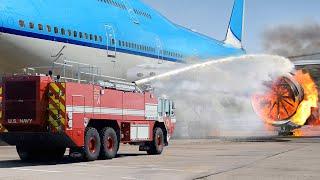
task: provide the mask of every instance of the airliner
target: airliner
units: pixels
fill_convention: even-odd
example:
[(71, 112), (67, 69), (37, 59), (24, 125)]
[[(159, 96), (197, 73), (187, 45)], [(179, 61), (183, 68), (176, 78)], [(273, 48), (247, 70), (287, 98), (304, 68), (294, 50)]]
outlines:
[(243, 21), (244, 15), (244, 0), (235, 0), (225, 40), (219, 41), (212, 38), (176, 24), (172, 22), (152, 8), (138, 0), (21, 0), (17, 1), (9, 0), (0, 0), (0, 73), (9, 73), (16, 72), (26, 67), (34, 67), (49, 66), (54, 63), (66, 60), (93, 65), (101, 68), (102, 74), (132, 80), (148, 76), (154, 72), (137, 72), (129, 77), (128, 71), (142, 65), (153, 65), (157, 67), (167, 67), (176, 64), (182, 64), (191, 59), (202, 61), (246, 54), (242, 44)]

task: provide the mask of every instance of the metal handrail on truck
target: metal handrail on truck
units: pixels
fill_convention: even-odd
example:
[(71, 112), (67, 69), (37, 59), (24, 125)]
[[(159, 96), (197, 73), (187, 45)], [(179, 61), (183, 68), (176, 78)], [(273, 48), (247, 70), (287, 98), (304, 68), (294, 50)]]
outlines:
[[(124, 79), (101, 74), (101, 68), (96, 66), (71, 60), (64, 59), (62, 63), (58, 62), (53, 62), (52, 66), (29, 67), (23, 69), (26, 75), (48, 75), (55, 79), (55, 81), (64, 82), (71, 82), (86, 83), (95, 84), (106, 88), (110, 88), (120, 90), (134, 92), (143, 92), (136, 84), (128, 82)], [(53, 74), (58, 71), (60, 71), (60, 73)], [(47, 72), (49, 74), (43, 74)]]

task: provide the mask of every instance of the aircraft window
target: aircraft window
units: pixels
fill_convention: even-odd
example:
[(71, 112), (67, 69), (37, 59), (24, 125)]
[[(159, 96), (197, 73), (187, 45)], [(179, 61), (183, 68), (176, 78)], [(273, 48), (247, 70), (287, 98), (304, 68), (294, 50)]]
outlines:
[(72, 36), (72, 31), (70, 30), (68, 30), (68, 35), (71, 36)]
[(99, 41), (102, 42), (102, 38), (103, 37), (99, 36)]
[(50, 32), (51, 32), (51, 26), (49, 25), (45, 26), (47, 27), (47, 31)]
[(122, 46), (124, 47), (125, 46), (125, 42), (123, 40), (122, 42)]
[(19, 23), (20, 27), (24, 28), (25, 26), (25, 22), (23, 20), (19, 20)]
[(85, 33), (84, 34), (85, 39), (88, 39), (88, 35), (89, 34)]
[(94, 40), (97, 41), (98, 40), (97, 35), (94, 35)]
[(30, 28), (33, 29), (34, 29), (34, 23), (30, 22), (29, 25)]
[(73, 33), (74, 37), (77, 37), (77, 31), (74, 31)]
[(59, 30), (57, 27), (54, 27), (54, 31), (56, 34), (60, 31)]
[(82, 32), (79, 32), (79, 38), (83, 38), (83, 36)]
[(65, 35), (65, 29), (63, 28), (61, 28), (61, 34), (64, 35)]
[(119, 46), (121, 46), (121, 40), (119, 40)]
[(42, 24), (38, 24), (38, 29), (42, 31), (43, 29), (43, 25)]
[(94, 35), (90, 34), (90, 40), (93, 40), (93, 36)]

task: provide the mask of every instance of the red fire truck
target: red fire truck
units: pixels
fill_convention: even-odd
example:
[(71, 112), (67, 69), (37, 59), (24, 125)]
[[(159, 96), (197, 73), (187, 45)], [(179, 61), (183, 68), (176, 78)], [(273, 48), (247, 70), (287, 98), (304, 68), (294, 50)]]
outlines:
[(3, 117), (1, 123), (7, 131), (0, 133), (0, 138), (7, 143), (11, 145), (15, 145), (21, 160), (32, 160), (41, 158), (50, 159), (61, 159), (64, 155), (67, 148), (70, 148), (70, 154), (81, 154), (84, 159), (88, 161), (92, 161), (98, 159), (110, 159), (115, 157), (118, 151), (120, 143), (135, 145), (140, 145), (139, 149), (153, 155), (162, 153), (164, 146), (167, 146), (170, 139), (174, 131), (175, 121), (174, 104), (171, 100), (164, 98), (158, 98), (150, 92), (141, 90), (135, 84), (117, 81), (103, 81), (96, 83), (60, 82), (47, 75), (16, 75), (3, 77), (3, 98), (2, 109)]

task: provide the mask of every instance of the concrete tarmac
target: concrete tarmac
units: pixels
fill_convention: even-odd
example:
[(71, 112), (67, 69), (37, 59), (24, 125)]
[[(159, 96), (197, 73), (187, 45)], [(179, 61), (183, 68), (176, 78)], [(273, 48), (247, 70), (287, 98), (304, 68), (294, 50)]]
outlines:
[(64, 160), (60, 163), (22, 163), (19, 159), (14, 147), (0, 147), (0, 179), (13, 180), (77, 180), (93, 180), (108, 179), (131, 180), (140, 179), (144, 180), (163, 179), (169, 180), (180, 179), (235, 179), (246, 180), (255, 179), (269, 180), (277, 179), (281, 180), (320, 179), (320, 138), (310, 138), (306, 139), (278, 139), (265, 142), (257, 142), (210, 140), (176, 140), (172, 141), (170, 146), (165, 149), (163, 155), (157, 156), (149, 156), (143, 152), (139, 152), (135, 146), (123, 146), (120, 150), (119, 157), (112, 160), (107, 160), (91, 162), (78, 162), (66, 156)]

